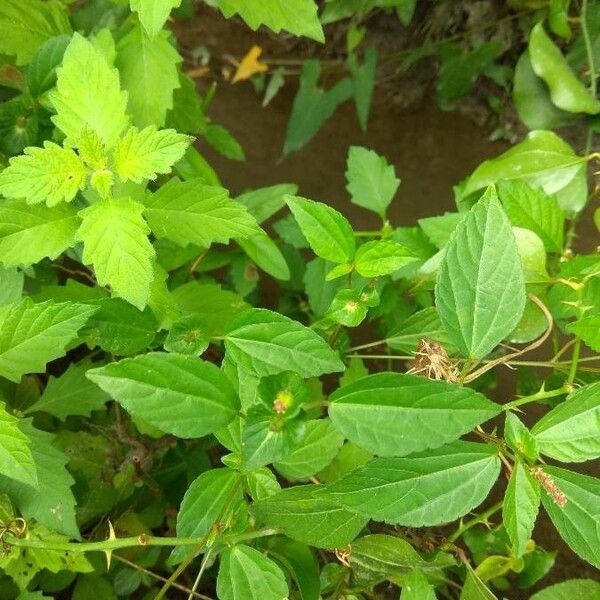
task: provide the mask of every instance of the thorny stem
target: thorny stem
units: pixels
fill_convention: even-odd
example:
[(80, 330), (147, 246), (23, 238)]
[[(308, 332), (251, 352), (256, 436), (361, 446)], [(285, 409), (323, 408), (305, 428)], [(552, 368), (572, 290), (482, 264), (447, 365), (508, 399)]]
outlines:
[(469, 529), (478, 524), (487, 522), (488, 518), (499, 511), (503, 505), (503, 501), (499, 501), (485, 511), (475, 517), (474, 518), (462, 523), (448, 539), (448, 543), (453, 543), (458, 539)]

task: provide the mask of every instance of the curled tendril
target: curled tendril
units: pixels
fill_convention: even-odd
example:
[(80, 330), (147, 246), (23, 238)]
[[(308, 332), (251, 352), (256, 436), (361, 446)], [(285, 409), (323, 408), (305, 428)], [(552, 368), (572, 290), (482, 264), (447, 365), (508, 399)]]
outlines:
[(7, 534), (18, 538), (23, 536), (27, 529), (27, 524), (26, 520), (20, 517), (16, 517), (5, 523), (0, 523), (0, 554), (5, 555), (9, 553), (12, 546), (4, 539)]

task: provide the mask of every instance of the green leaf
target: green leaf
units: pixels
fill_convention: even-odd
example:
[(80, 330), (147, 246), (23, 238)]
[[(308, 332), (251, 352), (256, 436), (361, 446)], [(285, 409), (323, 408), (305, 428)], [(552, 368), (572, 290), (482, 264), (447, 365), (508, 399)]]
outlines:
[(253, 500), (259, 500), (273, 495), (281, 490), (281, 486), (278, 482), (276, 477), (272, 471), (266, 467), (262, 467), (253, 471), (252, 471), (246, 475), (246, 482), (249, 492), (249, 494)]
[(199, 438), (225, 427), (235, 416), (239, 408), (239, 401), (225, 374), (213, 364), (185, 355), (158, 353), (149, 353), (106, 365), (98, 369), (90, 369), (85, 375), (121, 404), (128, 412), (165, 432), (183, 438)]
[(334, 458), (343, 444), (344, 438), (336, 429), (329, 419), (309, 420), (305, 425), (305, 431), (296, 443), (294, 449), (286, 455), (284, 459), (277, 461), (274, 465), (277, 471), (289, 480), (305, 480), (325, 468)]
[(388, 163), (385, 157), (379, 155), (375, 152), (359, 146), (351, 146), (348, 153), (346, 176), (347, 184), (346, 188), (351, 195), (352, 203), (377, 213), (384, 219), (388, 207), (397, 191), (401, 181), (396, 176), (394, 167)]
[(540, 490), (539, 483), (529, 474), (528, 469), (518, 460), (514, 465), (505, 494), (503, 505), (503, 522), (517, 557), (521, 557), (525, 552), (534, 527), (538, 512), (540, 501)]
[(467, 563), (467, 575), (463, 589), (461, 593), (460, 600), (497, 600), (496, 596), (492, 593), (483, 581), (479, 577), (475, 571)]
[(285, 258), (275, 243), (264, 231), (259, 229), (257, 232), (245, 238), (236, 240), (239, 245), (247, 256), (263, 270), (277, 279), (284, 281), (289, 281), (291, 274), (287, 262)]
[(567, 330), (580, 338), (588, 346), (597, 352), (600, 352), (600, 315), (588, 315), (580, 318), (578, 320), (567, 325)]
[(313, 0), (216, 0), (217, 5), (225, 17), (229, 18), (237, 13), (254, 31), (263, 24), (276, 33), (284, 30), (298, 36), (305, 36), (320, 42), (324, 42), (324, 34), (317, 15), (317, 6)]
[(520, 453), (531, 461), (536, 461), (539, 456), (537, 442), (531, 433), (527, 428), (514, 413), (508, 412), (506, 419), (504, 431), (504, 438), (509, 447), (515, 451)]
[(13, 306), (3, 315), (0, 332), (0, 375), (14, 382), (19, 382), (21, 376), (27, 373), (44, 372), (47, 363), (64, 355), (67, 344), (77, 337), (77, 333), (96, 310), (95, 307), (70, 302), (58, 303), (51, 301), (35, 304), (28, 298)]
[(363, 293), (357, 289), (342, 289), (335, 296), (325, 316), (326, 319), (332, 319), (336, 322), (348, 327), (356, 327), (366, 318), (368, 311), (368, 307), (362, 300)]
[(66, 35), (59, 35), (59, 36), (48, 39), (34, 54), (26, 72), (27, 84), (31, 95), (36, 98), (51, 88), (56, 84), (56, 69), (62, 62), (64, 54), (71, 40), (70, 36)]
[(132, 126), (117, 143), (114, 150), (114, 165), (117, 173), (123, 181), (131, 180), (140, 184), (144, 179), (155, 180), (158, 174), (169, 174), (174, 163), (181, 159), (192, 139), (188, 136), (180, 134), (173, 129), (159, 130), (152, 125), (140, 130)]
[(291, 539), (321, 548), (332, 548), (341, 547), (352, 541), (365, 526), (367, 519), (346, 509), (338, 503), (321, 496), (318, 490), (323, 486), (306, 485), (287, 488), (276, 494), (253, 504), (250, 510), (267, 526), (279, 529)]
[(354, 100), (360, 124), (362, 130), (366, 132), (374, 87), (378, 55), (376, 48), (369, 46), (365, 51), (365, 55), (363, 65), (359, 64), (354, 54), (349, 55), (347, 64), (352, 76), (352, 81), (354, 93)]
[(63, 421), (70, 415), (90, 416), (93, 411), (102, 409), (110, 397), (87, 378), (86, 373), (90, 367), (92, 361), (86, 361), (78, 364), (71, 364), (63, 374), (58, 377), (50, 376), (41, 398), (26, 410), (24, 414), (30, 414), (37, 411), (43, 411)]
[(217, 594), (220, 600), (284, 600), (288, 598), (289, 592), (286, 577), (279, 566), (260, 551), (242, 544), (238, 544), (230, 548), (226, 548), (221, 555), (221, 562), (217, 579)]
[(55, 260), (63, 251), (75, 244), (75, 234), (81, 222), (76, 209), (72, 205), (62, 204), (50, 209), (44, 205), (28, 206), (25, 201), (17, 200), (5, 200), (0, 203), (0, 262), (7, 267), (16, 266), (28, 266), (36, 263), (47, 257)]
[(442, 344), (446, 349), (449, 346), (448, 337), (443, 327), (436, 308), (434, 307), (429, 307), (412, 314), (395, 329), (387, 335), (386, 340), (387, 345), (394, 350), (405, 353), (414, 353), (420, 340), (424, 338), (435, 341)]
[(167, 20), (172, 9), (180, 6), (182, 0), (130, 0), (131, 10), (137, 12), (139, 19), (148, 35), (152, 37), (159, 33)]
[(224, 126), (210, 123), (202, 133), (207, 142), (211, 146), (218, 152), (224, 156), (233, 160), (237, 160), (241, 161), (245, 160), (245, 155), (243, 149), (239, 143), (231, 133)]
[(230, 358), (241, 367), (260, 377), (277, 374), (286, 371), (293, 371), (306, 378), (344, 370), (344, 366), (337, 355), (319, 335), (307, 327), (280, 314), (264, 309), (252, 309), (245, 311), (230, 323), (225, 334), (225, 349)]
[(76, 482), (66, 468), (67, 458), (54, 444), (55, 435), (34, 428), (29, 420), (21, 422), (21, 428), (30, 441), (31, 454), (33, 458), (37, 474), (37, 483), (36, 487), (6, 477), (4, 470), (0, 478), (0, 491), (7, 493), (22, 515), (27, 519), (33, 519), (52, 530), (79, 539), (79, 531), (75, 518), (75, 499), (70, 487)]
[(374, 520), (414, 527), (427, 526), (450, 522), (464, 515), (480, 504), (487, 496), (500, 471), (500, 462), (495, 449), (489, 445), (459, 441), (436, 449), (401, 458), (376, 458), (365, 464), (323, 490), (322, 495), (337, 506), (344, 506)]
[(150, 285), (153, 278), (153, 266), (154, 250), (147, 236), (150, 230), (143, 218), (144, 206), (129, 198), (109, 198), (98, 202), (80, 212), (82, 223), (76, 235), (77, 239), (84, 243), (83, 262), (94, 267), (98, 284), (102, 286), (109, 285), (114, 293), (126, 300), (141, 310), (146, 306), (150, 292)]
[(205, 185), (199, 178), (181, 182), (177, 179), (171, 179), (168, 183), (160, 187), (158, 191), (152, 194), (148, 194), (144, 214), (153, 232), (157, 237), (169, 239), (183, 247), (191, 243), (207, 249), (212, 243), (227, 243), (232, 238), (241, 238), (248, 237), (260, 231), (255, 220), (242, 204), (231, 200), (226, 189)]
[(16, 56), (17, 65), (27, 64), (40, 46), (49, 39), (58, 35), (71, 33), (68, 16), (68, 12), (65, 6), (57, 2), (44, 2), (40, 0), (4, 0), (0, 5), (0, 29), (3, 33), (0, 43), (0, 53)]
[(498, 186), (498, 194), (504, 208), (512, 224), (516, 226), (529, 229), (538, 235), (543, 241), (548, 252), (562, 252), (563, 246), (563, 235), (565, 215), (555, 198), (546, 194), (541, 189), (534, 189), (523, 182), (518, 181), (502, 181)]
[(546, 511), (562, 538), (575, 553), (595, 567), (600, 569), (600, 544), (598, 544), (598, 532), (600, 528), (600, 514), (597, 509), (600, 504), (600, 480), (556, 467), (546, 466), (542, 469), (552, 478), (552, 482), (566, 498), (566, 504), (560, 507), (544, 489), (542, 493), (542, 502)]
[(553, 194), (562, 190), (572, 182), (578, 175), (585, 158), (576, 155), (570, 146), (555, 134), (549, 131), (534, 131), (529, 133), (525, 140), (511, 148), (498, 157), (483, 162), (468, 179), (463, 194), (466, 196), (501, 180), (521, 180), (535, 188), (541, 187), (548, 194)]
[(0, 193), (10, 199), (25, 199), (28, 204), (35, 204), (45, 202), (50, 208), (64, 201), (69, 202), (74, 198), (78, 191), (84, 188), (87, 172), (86, 168), (82, 161), (74, 151), (68, 148), (64, 148), (46, 140), (43, 148), (33, 147), (26, 148), (23, 155), (17, 156), (10, 159), (9, 166), (0, 173)]
[(28, 485), (37, 487), (39, 485), (37, 472), (28, 436), (20, 428), (20, 420), (6, 411), (5, 404), (0, 401), (0, 471), (4, 477)]
[(529, 52), (525, 51), (517, 61), (513, 82), (513, 102), (520, 118), (529, 130), (546, 129), (553, 129), (570, 124), (577, 119), (577, 115), (560, 110), (551, 101), (547, 85), (535, 73), (531, 65)]
[(565, 401), (554, 408), (535, 424), (531, 431), (536, 441), (540, 453), (563, 462), (581, 462), (591, 460), (600, 457), (600, 437), (598, 433), (598, 425), (600, 421), (600, 383), (597, 382), (583, 387), (570, 394)]
[(508, 335), (512, 332), (523, 314), (526, 300), (522, 266), (512, 228), (498, 200), (494, 189), (490, 188), (458, 226), (447, 246), (435, 288), (436, 304), (440, 318), (451, 340), (466, 357), (480, 359), (486, 356)]
[[(517, 227), (513, 227), (513, 232), (521, 262), (523, 273), (523, 278), (526, 285), (535, 284), (544, 284), (548, 282), (550, 278), (546, 269), (546, 260), (547, 258), (543, 242), (537, 234), (528, 229)], [(525, 313), (522, 317), (526, 316)]]
[(555, 45), (545, 32), (542, 24), (538, 23), (531, 31), (529, 39), (529, 49), (531, 65), (534, 71), (548, 86), (552, 101), (558, 108), (570, 112), (579, 113), (596, 114), (600, 112), (600, 101), (592, 96), (590, 92), (572, 70), (559, 48)]
[(285, 202), (286, 195), (293, 195), (297, 192), (298, 188), (297, 184), (288, 183), (284, 183), (246, 192), (235, 198), (236, 202), (243, 204), (258, 223), (262, 223), (271, 217), (287, 204)]
[[(204, 472), (191, 483), (183, 498), (177, 518), (177, 537), (190, 537), (201, 538), (209, 533), (218, 521), (225, 523), (242, 502), (242, 490), (240, 476), (237, 472), (226, 468), (220, 468)], [(171, 556), (171, 562), (181, 562), (190, 552), (191, 548), (187, 546), (175, 548)]]
[(529, 600), (590, 600), (600, 598), (600, 582), (589, 579), (570, 579), (548, 587), (536, 593)]
[(351, 261), (355, 252), (355, 242), (354, 233), (350, 224), (342, 214), (328, 205), (296, 196), (287, 196), (286, 201), (311, 248), (319, 257), (337, 263), (343, 263)]
[(435, 381), (414, 375), (394, 373), (378, 373), (360, 379), (337, 390), (330, 396), (329, 415), (333, 423), (347, 439), (372, 453), (384, 456), (403, 456), (419, 451), (436, 448), (452, 441), (500, 413), (501, 407), (471, 389), (442, 381)]
[(408, 249), (397, 242), (390, 240), (378, 240), (364, 243), (358, 249), (354, 258), (355, 268), (358, 273), (364, 277), (377, 277), (389, 274), (418, 259)]
[(210, 341), (210, 337), (207, 332), (207, 327), (206, 323), (202, 317), (194, 314), (184, 316), (175, 322), (173, 324), (164, 343), (164, 347), (167, 351), (189, 355), (193, 355), (197, 356), (201, 354), (208, 348)]
[(3, 287), (0, 290), (0, 307), (19, 302), (23, 295), (24, 277), (24, 273), (16, 268), (7, 268), (0, 266), (0, 279), (3, 283)]
[(464, 213), (452, 213), (446, 212), (442, 215), (425, 218), (418, 220), (419, 225), (429, 240), (439, 249), (443, 248), (448, 242), (453, 232), (464, 217)]
[(434, 587), (428, 583), (427, 579), (420, 570), (415, 569), (411, 573), (402, 587), (400, 600), (436, 600), (436, 597)]
[(353, 91), (351, 80), (347, 78), (340, 81), (327, 91), (318, 86), (321, 69), (320, 61), (312, 59), (304, 62), (301, 73), (299, 90), (294, 100), (292, 111), (288, 124), (284, 146), (284, 154), (288, 154), (302, 148), (319, 130), (324, 123), (332, 116), (339, 105), (352, 97)]
[[(112, 147), (129, 122), (125, 111), (128, 95), (120, 90), (119, 71), (110, 67), (102, 53), (80, 34), (75, 33), (65, 52), (62, 65), (57, 71), (57, 88), (50, 92), (49, 98), (57, 113), (51, 120), (65, 134), (69, 145), (76, 145), (84, 130), (92, 130), (108, 148)], [(85, 85), (82, 85), (82, 76), (85, 76)]]
[(173, 98), (174, 90), (180, 87), (178, 70), (178, 66), (182, 59), (169, 40), (170, 32), (162, 31), (150, 39), (138, 24), (127, 35), (120, 39), (117, 45), (117, 56), (114, 64), (119, 70), (121, 85), (128, 93), (128, 111), (132, 116), (133, 123), (140, 128), (152, 125), (159, 127), (164, 126), (167, 113), (173, 106)]

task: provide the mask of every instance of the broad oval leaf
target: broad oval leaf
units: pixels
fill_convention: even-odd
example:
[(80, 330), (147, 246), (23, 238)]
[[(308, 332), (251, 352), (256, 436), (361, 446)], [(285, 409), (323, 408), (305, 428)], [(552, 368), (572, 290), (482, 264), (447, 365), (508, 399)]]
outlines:
[(286, 196), (286, 202), (298, 223), (311, 248), (318, 257), (337, 263), (343, 263), (351, 261), (355, 252), (355, 240), (352, 227), (343, 215), (328, 205), (296, 196)]
[(347, 509), (339, 503), (322, 496), (319, 491), (323, 486), (305, 485), (285, 489), (278, 493), (253, 504), (250, 509), (265, 525), (279, 529), (291, 539), (321, 548), (332, 548), (344, 546), (352, 541), (364, 527), (368, 518)]
[(321, 493), (325, 498), (375, 520), (415, 527), (434, 525), (450, 522), (464, 515), (483, 502), (500, 473), (500, 462), (495, 448), (484, 444), (459, 441), (436, 449), (401, 458), (376, 458), (355, 470), (340, 480), (323, 489)]
[(217, 579), (217, 594), (220, 600), (287, 600), (289, 592), (286, 578), (280, 567), (263, 553), (251, 547), (242, 544), (238, 544), (230, 548), (226, 548), (221, 555), (221, 562)]
[(524, 311), (526, 297), (523, 271), (515, 237), (509, 222), (498, 200), (494, 189), (490, 188), (458, 226), (446, 248), (435, 290), (436, 303), (440, 318), (451, 340), (464, 355), (470, 358), (480, 359), (486, 356), (507, 336), (514, 330)]
[(19, 428), (19, 419), (6, 411), (4, 403), (0, 401), (0, 471), (6, 478), (20, 482), (29, 486), (38, 487), (38, 477), (30, 445), (30, 441), (26, 434)]
[(429, 583), (427, 579), (420, 570), (415, 569), (404, 582), (401, 593), (400, 600), (437, 600), (434, 586)]
[(239, 408), (239, 401), (226, 375), (215, 365), (190, 356), (154, 352), (138, 356), (87, 371), (86, 376), (114, 398), (129, 412), (165, 432), (183, 438), (198, 438), (214, 432), (226, 426), (235, 416)]
[(600, 582), (590, 579), (570, 579), (548, 587), (536, 593), (529, 600), (593, 600), (600, 599)]
[(338, 356), (331, 348), (317, 333), (295, 321), (277, 313), (264, 309), (249, 309), (241, 314), (230, 323), (225, 334), (225, 348), (227, 353), (234, 362), (254, 375), (261, 377), (288, 371), (292, 371), (307, 378), (327, 373), (343, 371), (345, 367)]
[(570, 394), (566, 400), (554, 408), (537, 422), (531, 431), (537, 443), (538, 449), (542, 454), (563, 462), (582, 462), (600, 457), (600, 381), (581, 388)]
[(335, 391), (330, 397), (329, 416), (334, 424), (347, 439), (372, 453), (384, 456), (404, 456), (415, 452), (438, 447), (455, 440), (475, 427), (500, 413), (501, 407), (471, 389), (442, 381), (435, 381), (414, 375), (395, 373), (378, 373), (360, 379)]
[(407, 248), (397, 242), (390, 240), (378, 240), (364, 243), (357, 250), (354, 261), (356, 271), (364, 277), (377, 277), (389, 274), (418, 259)]
[[(546, 511), (562, 538), (576, 554), (597, 568), (600, 568), (600, 545), (598, 541), (598, 533), (600, 529), (600, 483), (599, 479), (556, 467), (546, 466), (542, 470), (551, 477), (551, 483), (556, 487), (551, 490), (552, 496), (543, 488), (542, 495), (542, 502)], [(564, 495), (562, 506), (556, 503), (556, 494), (555, 490)]]
[(419, 341), (424, 338), (438, 342), (447, 350), (450, 345), (447, 334), (442, 325), (437, 309), (434, 307), (428, 307), (414, 313), (407, 318), (388, 334), (385, 341), (388, 346), (394, 350), (406, 353), (413, 353), (416, 351)]

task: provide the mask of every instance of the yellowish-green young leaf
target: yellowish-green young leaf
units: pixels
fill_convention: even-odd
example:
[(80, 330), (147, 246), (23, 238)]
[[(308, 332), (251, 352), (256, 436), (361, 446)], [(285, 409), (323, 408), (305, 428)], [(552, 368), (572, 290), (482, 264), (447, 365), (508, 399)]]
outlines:
[(112, 147), (128, 123), (128, 118), (126, 114), (127, 94), (121, 91), (118, 71), (110, 67), (102, 53), (81, 35), (75, 33), (65, 53), (62, 66), (57, 71), (57, 88), (51, 92), (49, 98), (57, 113), (52, 119), (55, 125), (65, 133), (68, 144), (76, 145), (86, 129), (93, 130), (108, 149)]
[(106, 167), (108, 160), (104, 144), (96, 132), (91, 129), (84, 129), (77, 143), (78, 152), (82, 160), (91, 168), (97, 170)]
[(172, 9), (181, 6), (181, 0), (130, 0), (130, 4), (131, 10), (137, 12), (141, 23), (149, 36), (155, 36), (161, 30), (169, 16)]
[(169, 41), (169, 32), (161, 31), (151, 39), (138, 24), (118, 42), (115, 65), (118, 67), (122, 86), (128, 93), (128, 110), (135, 126), (142, 127), (153, 125), (160, 127), (165, 124), (167, 111), (173, 107), (173, 91), (180, 86), (177, 65), (183, 60)]
[(517, 460), (512, 471), (506, 491), (503, 506), (503, 522), (517, 558), (524, 554), (533, 530), (537, 516), (540, 502), (540, 490), (539, 483), (530, 474), (528, 468)]
[(262, 23), (277, 33), (284, 30), (299, 36), (305, 36), (320, 42), (324, 42), (324, 34), (317, 15), (317, 6), (314, 0), (216, 0), (217, 5), (227, 19), (237, 13), (255, 31)]
[(19, 419), (6, 411), (4, 403), (0, 401), (0, 471), (6, 478), (17, 481), (30, 486), (38, 487), (38, 477), (30, 446), (30, 441), (26, 434), (19, 428)]
[(159, 130), (154, 126), (150, 125), (141, 130), (134, 127), (130, 128), (116, 144), (113, 157), (115, 170), (123, 181), (131, 180), (140, 184), (144, 179), (155, 180), (158, 174), (166, 174), (170, 172), (172, 165), (182, 157), (193, 138), (189, 136), (177, 133), (174, 129)]
[(99, 286), (109, 285), (113, 292), (141, 310), (146, 306), (150, 293), (150, 286), (153, 276), (153, 266), (154, 250), (147, 236), (150, 230), (142, 216), (144, 209), (143, 205), (128, 198), (110, 198), (98, 202), (80, 212), (82, 223), (76, 235), (77, 239), (84, 243), (83, 262), (93, 266)]
[(467, 574), (462, 592), (461, 593), (460, 600), (497, 600), (496, 597), (467, 562)]
[(9, 166), (0, 173), (0, 194), (11, 199), (25, 199), (28, 204), (35, 204), (44, 202), (51, 207), (64, 201), (69, 202), (74, 198), (78, 191), (83, 189), (88, 171), (79, 156), (71, 149), (62, 147), (50, 141), (46, 141), (43, 148), (33, 147), (26, 148), (23, 155), (11, 158)]
[(63, 355), (67, 344), (77, 337), (78, 332), (97, 309), (92, 306), (70, 302), (57, 303), (51, 300), (36, 305), (27, 297), (18, 304), (12, 306), (3, 317), (0, 333), (0, 375), (12, 381), (18, 382), (23, 374), (44, 372), (47, 363)]
[(51, 208), (41, 204), (33, 206), (27, 205), (23, 200), (8, 200), (0, 202), (0, 262), (6, 266), (28, 266), (36, 263), (46, 257), (53, 259), (75, 243), (75, 234), (81, 221), (74, 206), (68, 204), (64, 204)]
[(418, 259), (407, 248), (397, 242), (390, 240), (377, 240), (367, 242), (361, 245), (358, 249), (354, 258), (355, 268), (358, 273), (364, 277), (377, 277), (389, 274)]
[(559, 108), (569, 112), (595, 114), (600, 113), (600, 100), (594, 97), (572, 70), (562, 53), (545, 32), (542, 24), (538, 23), (531, 31), (529, 42), (529, 49), (531, 64), (535, 73), (544, 80), (549, 89), (552, 102)]
[(226, 548), (222, 554), (217, 581), (217, 595), (222, 600), (284, 600), (289, 597), (289, 590), (285, 574), (278, 565), (265, 554), (253, 548), (240, 543), (230, 548)]
[(0, 30), (3, 34), (0, 38), (0, 53), (16, 56), (17, 65), (27, 64), (37, 49), (47, 40), (58, 35), (71, 33), (67, 8), (59, 2), (45, 2), (41, 0), (1, 0), (0, 5)]
[(344, 216), (333, 208), (325, 204), (297, 196), (286, 196), (286, 202), (299, 225), (311, 248), (321, 258), (337, 263), (346, 263), (353, 259), (356, 247), (354, 233), (350, 224)]
[(523, 314), (526, 299), (523, 270), (512, 228), (499, 202), (494, 188), (489, 188), (482, 198), (459, 224), (446, 248), (435, 290), (436, 304), (440, 318), (451, 340), (466, 357), (480, 359), (486, 356), (507, 336), (512, 332)]
[(148, 194), (144, 214), (154, 234), (159, 238), (167, 238), (181, 246), (185, 246), (191, 243), (207, 249), (214, 242), (227, 243), (232, 238), (246, 238), (261, 231), (255, 221), (243, 205), (230, 199), (226, 189), (205, 185), (202, 180), (194, 179), (183, 182), (173, 178), (153, 194)]

